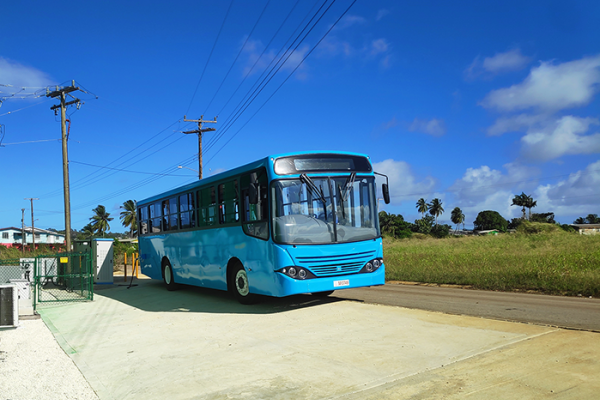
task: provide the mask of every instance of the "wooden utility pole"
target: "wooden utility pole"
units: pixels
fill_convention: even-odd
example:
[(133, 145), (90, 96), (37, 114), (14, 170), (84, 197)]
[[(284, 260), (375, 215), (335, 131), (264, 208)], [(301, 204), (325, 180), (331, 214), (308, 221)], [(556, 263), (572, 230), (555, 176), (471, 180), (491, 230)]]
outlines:
[(33, 251), (35, 251), (35, 244), (34, 219), (34, 215), (33, 200), (39, 200), (39, 198), (25, 198), (25, 200), (30, 200), (31, 204), (31, 219), (32, 239)]
[(202, 123), (217, 123), (217, 117), (214, 118), (214, 120), (203, 120), (203, 114), (199, 120), (188, 120), (184, 114), (184, 122), (196, 122), (198, 125), (198, 129), (191, 131), (184, 131), (183, 134), (198, 134), (198, 151), (199, 171), (198, 169), (199, 175), (199, 179), (202, 179), (202, 133), (217, 130), (214, 128), (206, 128), (202, 129)]
[(26, 242), (25, 237), (24, 220), (24, 216), (25, 208), (20, 209), (22, 210), (22, 254), (24, 258), (24, 251)]
[(64, 197), (65, 223), (65, 243), (67, 252), (71, 252), (71, 226), (70, 203), (69, 168), (68, 170), (68, 140), (66, 126), (66, 107), (75, 104), (79, 107), (81, 103), (80, 100), (72, 96), (74, 100), (67, 102), (66, 99), (67, 94), (81, 89), (75, 86), (75, 81), (72, 81), (72, 85), (67, 87), (62, 87), (56, 86), (56, 89), (51, 92), (48, 88), (46, 96), (53, 98), (60, 97), (60, 104), (52, 106), (51, 111), (60, 108), (61, 112), (62, 151), (63, 161), (63, 175)]

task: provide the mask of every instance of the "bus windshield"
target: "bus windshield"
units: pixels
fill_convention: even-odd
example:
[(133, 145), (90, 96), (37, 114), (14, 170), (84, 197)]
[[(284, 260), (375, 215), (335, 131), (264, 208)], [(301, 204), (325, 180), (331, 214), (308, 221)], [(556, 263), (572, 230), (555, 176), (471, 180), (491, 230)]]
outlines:
[(327, 177), (309, 177), (303, 174), (299, 179), (289, 179), (274, 181), (272, 187), (273, 221), (273, 236), (275, 241), (279, 243), (308, 244), (321, 244), (359, 241), (373, 239), (380, 236), (376, 207), (375, 190), (375, 181), (373, 177), (359, 177), (354, 173), (345, 176)]

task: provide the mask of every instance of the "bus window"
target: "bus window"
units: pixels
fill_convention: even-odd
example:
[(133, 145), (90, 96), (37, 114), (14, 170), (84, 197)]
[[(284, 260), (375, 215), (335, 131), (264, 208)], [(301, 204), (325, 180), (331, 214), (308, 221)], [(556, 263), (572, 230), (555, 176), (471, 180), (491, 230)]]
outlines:
[(231, 181), (218, 185), (219, 195), (219, 222), (222, 224), (234, 223), (239, 221), (238, 196), (238, 192), (237, 181)]
[(150, 216), (150, 225), (149, 229), (151, 233), (154, 233), (161, 232), (161, 204), (158, 202), (149, 206)]
[(188, 193), (180, 196), (179, 197), (180, 217), (181, 229), (186, 229), (195, 227), (195, 206), (194, 197), (193, 193)]
[(249, 193), (249, 186), (252, 181), (251, 174), (241, 176), (242, 198), (242, 217), (243, 229), (246, 234), (264, 239), (268, 239), (269, 235), (267, 218), (268, 216), (268, 204), (267, 197), (268, 193), (267, 186), (267, 177), (265, 169), (260, 171), (253, 173), (258, 184), (258, 204), (250, 204)]
[(148, 207), (142, 207), (138, 209), (139, 232), (140, 236), (141, 235), (148, 233)]
[(210, 187), (205, 188), (200, 191), (199, 202), (200, 209), (199, 222), (199, 226), (210, 226), (215, 225), (216, 209), (216, 198), (214, 185)]
[(177, 198), (173, 198), (162, 201), (163, 217), (163, 230), (167, 231), (168, 230), (178, 230), (178, 213)]

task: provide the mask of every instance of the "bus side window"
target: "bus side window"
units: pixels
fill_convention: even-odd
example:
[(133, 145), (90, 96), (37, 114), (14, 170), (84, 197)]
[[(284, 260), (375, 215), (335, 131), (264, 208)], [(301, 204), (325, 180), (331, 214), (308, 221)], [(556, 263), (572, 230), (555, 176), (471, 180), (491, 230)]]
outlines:
[(234, 223), (239, 221), (238, 192), (237, 180), (224, 183), (218, 186), (219, 196), (219, 222), (222, 224)]
[(151, 233), (161, 232), (161, 218), (162, 220), (161, 211), (161, 206), (160, 202), (149, 205), (150, 217), (150, 225), (149, 229)]
[(148, 233), (148, 208), (149, 207), (145, 206), (138, 209), (138, 213), (139, 229), (139, 235), (143, 235)]
[(267, 217), (268, 219), (267, 182), (266, 172), (265, 170), (254, 173), (258, 182), (258, 204), (250, 204), (249, 193), (249, 186), (252, 181), (251, 174), (241, 176), (240, 182), (242, 187), (241, 196), (243, 230), (247, 235), (257, 237), (263, 239), (268, 239), (269, 235)]
[(199, 222), (199, 226), (210, 226), (215, 225), (216, 203), (216, 199), (215, 190), (214, 186), (202, 189), (199, 193), (201, 194), (199, 199), (200, 203), (199, 205), (200, 209)]
[(179, 196), (180, 218), (181, 229), (187, 229), (195, 226), (194, 205), (194, 197), (193, 193), (187, 193)]

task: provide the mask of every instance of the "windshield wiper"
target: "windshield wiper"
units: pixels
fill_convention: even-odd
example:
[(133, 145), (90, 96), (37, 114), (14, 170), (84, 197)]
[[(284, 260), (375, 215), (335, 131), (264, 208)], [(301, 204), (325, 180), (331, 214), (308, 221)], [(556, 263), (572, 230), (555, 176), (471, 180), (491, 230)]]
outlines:
[(347, 198), (349, 190), (353, 185), (355, 181), (356, 175), (357, 174), (353, 172), (347, 179), (347, 180), (344, 186), (344, 191), (342, 195), (342, 198), (344, 202), (348, 199)]
[(305, 174), (300, 174), (300, 180), (305, 183), (308, 189), (314, 197), (322, 202), (325, 215), (325, 219), (327, 220), (327, 216), (326, 201), (322, 188), (320, 190), (312, 180), (312, 179)]

